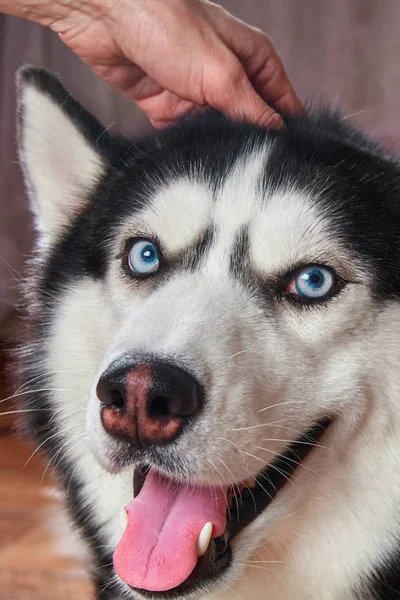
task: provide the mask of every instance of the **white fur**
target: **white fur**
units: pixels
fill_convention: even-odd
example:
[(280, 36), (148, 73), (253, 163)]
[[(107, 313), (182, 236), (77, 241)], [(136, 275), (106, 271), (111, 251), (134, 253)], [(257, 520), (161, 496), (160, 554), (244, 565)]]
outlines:
[(21, 157), (32, 202), (32, 209), (36, 217), (39, 231), (47, 238), (55, 237), (71, 220), (76, 213), (83, 207), (85, 198), (104, 170), (104, 165), (100, 156), (85, 139), (68, 116), (46, 94), (39, 92), (32, 83), (23, 88), (20, 100), (23, 124), (21, 128)]
[(143, 212), (141, 216), (135, 221), (135, 228), (140, 228), (140, 223), (143, 223), (144, 231), (148, 231), (164, 242), (166, 251), (170, 253), (175, 254), (191, 245), (208, 226), (210, 215), (210, 205), (212, 201), (212, 192), (205, 186), (180, 179), (173, 182), (157, 194), (151, 207)]

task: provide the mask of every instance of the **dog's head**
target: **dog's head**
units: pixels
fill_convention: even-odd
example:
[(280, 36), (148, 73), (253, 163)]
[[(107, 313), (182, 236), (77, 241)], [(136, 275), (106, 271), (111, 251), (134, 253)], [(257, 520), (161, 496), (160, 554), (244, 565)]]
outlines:
[[(31, 268), (31, 342), (22, 358), (25, 379), (34, 379), (29, 423), (39, 439), (53, 454), (83, 530), (114, 548), (116, 571), (125, 587), (140, 589), (137, 596), (182, 597), (235, 580), (246, 567), (246, 560), (300, 499), (293, 480), (307, 477), (307, 487), (313, 484), (312, 470), (298, 464), (309, 454), (324, 452), (315, 442), (328, 426), (334, 443), (344, 444), (357, 428), (375, 391), (385, 389), (384, 365), (395, 342), (382, 336), (389, 311), (397, 315), (400, 249), (398, 240), (400, 183), (398, 166), (328, 114), (289, 120), (284, 131), (276, 132), (230, 121), (214, 113), (191, 119), (141, 141), (115, 139), (69, 95), (57, 80), (43, 71), (28, 69), (20, 74), (21, 156), (39, 233), (37, 256)], [(119, 542), (118, 513), (125, 504), (128, 524)], [(134, 464), (137, 497), (133, 500), (132, 483)]]

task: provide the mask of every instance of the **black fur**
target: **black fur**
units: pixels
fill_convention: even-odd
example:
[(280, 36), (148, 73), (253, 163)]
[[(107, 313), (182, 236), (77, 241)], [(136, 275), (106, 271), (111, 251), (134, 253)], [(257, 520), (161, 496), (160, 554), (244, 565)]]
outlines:
[(213, 230), (210, 226), (199, 239), (192, 247), (187, 249), (184, 253), (181, 268), (186, 269), (193, 271), (199, 268), (205, 257), (210, 250), (213, 240), (214, 234)]
[(249, 246), (248, 231), (247, 227), (243, 227), (239, 232), (236, 239), (231, 255), (230, 262), (230, 270), (235, 276), (239, 277), (246, 272), (246, 266), (248, 266), (249, 252)]
[(400, 600), (400, 540), (392, 556), (386, 559), (382, 565), (371, 567), (358, 588), (358, 596), (359, 600), (363, 600), (370, 597), (374, 600)]

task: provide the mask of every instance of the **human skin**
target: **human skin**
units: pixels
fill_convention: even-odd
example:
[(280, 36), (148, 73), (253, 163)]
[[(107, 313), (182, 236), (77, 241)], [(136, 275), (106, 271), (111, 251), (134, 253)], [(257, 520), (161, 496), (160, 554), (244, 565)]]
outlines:
[(234, 17), (221, 7), (205, 0), (0, 0), (0, 11), (34, 21), (52, 29), (70, 49), (92, 68), (95, 73), (120, 93), (129, 97), (145, 112), (154, 126), (161, 127), (169, 124), (186, 114), (210, 105), (235, 119), (244, 119), (264, 126), (280, 128), (283, 124), (280, 114), (294, 114), (302, 111), (302, 106), (286, 74), (284, 67), (271, 42), (265, 34)]

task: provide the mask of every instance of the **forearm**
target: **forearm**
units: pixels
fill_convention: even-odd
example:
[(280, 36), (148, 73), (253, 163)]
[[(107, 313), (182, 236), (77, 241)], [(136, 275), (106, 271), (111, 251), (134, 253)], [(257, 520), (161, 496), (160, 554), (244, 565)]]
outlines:
[(0, 13), (3, 13), (23, 18), (40, 23), (44, 25), (49, 25), (59, 18), (62, 8), (58, 2), (53, 2), (50, 0), (0, 0)]
[(52, 28), (54, 24), (61, 22), (72, 17), (74, 13), (84, 13), (94, 15), (94, 13), (99, 12), (99, 7), (103, 5), (102, 0), (0, 0), (0, 14), (2, 13), (11, 15), (33, 21), (47, 27)]

